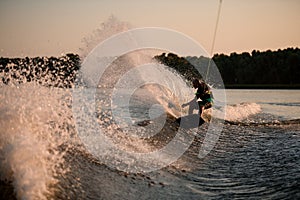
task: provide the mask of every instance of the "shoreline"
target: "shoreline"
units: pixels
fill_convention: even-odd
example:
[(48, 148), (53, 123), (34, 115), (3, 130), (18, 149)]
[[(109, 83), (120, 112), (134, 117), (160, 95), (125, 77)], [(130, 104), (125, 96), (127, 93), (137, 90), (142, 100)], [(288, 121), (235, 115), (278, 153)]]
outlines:
[(225, 89), (272, 89), (276, 90), (281, 89), (285, 89), (289, 90), (300, 89), (300, 84), (225, 84)]

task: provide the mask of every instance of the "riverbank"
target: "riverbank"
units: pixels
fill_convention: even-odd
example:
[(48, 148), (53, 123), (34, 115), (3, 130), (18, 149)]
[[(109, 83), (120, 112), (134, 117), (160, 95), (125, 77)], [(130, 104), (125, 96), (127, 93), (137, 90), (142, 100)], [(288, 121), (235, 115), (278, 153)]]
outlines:
[(300, 84), (225, 84), (225, 88), (228, 89), (300, 89)]

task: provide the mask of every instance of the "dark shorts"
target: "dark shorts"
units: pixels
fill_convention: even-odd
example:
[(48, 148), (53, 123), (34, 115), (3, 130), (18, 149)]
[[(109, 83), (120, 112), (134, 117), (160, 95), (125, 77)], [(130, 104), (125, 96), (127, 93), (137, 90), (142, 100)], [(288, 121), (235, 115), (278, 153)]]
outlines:
[(212, 101), (205, 100), (203, 101), (198, 101), (199, 108), (205, 107), (203, 108), (206, 109), (213, 107), (212, 106)]

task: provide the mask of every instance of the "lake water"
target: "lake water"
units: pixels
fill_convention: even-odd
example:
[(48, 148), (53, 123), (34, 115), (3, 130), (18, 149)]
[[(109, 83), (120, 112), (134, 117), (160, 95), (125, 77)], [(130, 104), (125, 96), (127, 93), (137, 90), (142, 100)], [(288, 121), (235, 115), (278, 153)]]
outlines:
[[(131, 172), (120, 170), (129, 167), (134, 167), (135, 159), (122, 162), (122, 157), (118, 157), (120, 151), (111, 151), (103, 157), (95, 157), (82, 142), (84, 139), (79, 137), (74, 119), (74, 110), (72, 110), (72, 91), (55, 88), (49, 88), (33, 84), (28, 83), (18, 86), (2, 86), (0, 92), (0, 121), (1, 133), (0, 137), (1, 163), (1, 190), (7, 199), (15, 197), (23, 199), (175, 199), (300, 199), (300, 125), (299, 121), (300, 95), (299, 90), (226, 90), (228, 105), (225, 109), (227, 119), (211, 150), (205, 157), (199, 158), (199, 152), (204, 142), (209, 140), (206, 136), (211, 124), (207, 123), (196, 129), (178, 131), (172, 117), (168, 116), (163, 117), (164, 122), (157, 132), (155, 123), (142, 127), (132, 125), (136, 130), (148, 133), (158, 133), (149, 139), (140, 139), (128, 134), (130, 129), (120, 128), (120, 124), (116, 125), (110, 113), (102, 110), (97, 113), (98, 121), (107, 136), (126, 152), (137, 152), (146, 153), (160, 149), (180, 133), (182, 137), (177, 141), (178, 147), (185, 141), (185, 137), (192, 138), (190, 145), (180, 157), (170, 164), (164, 165), (168, 157), (157, 157), (156, 161), (146, 157), (142, 159), (146, 166), (164, 166), (164, 167), (148, 172)], [(156, 109), (160, 112), (162, 107), (152, 107), (147, 104), (142, 108), (144, 101), (138, 103), (132, 100), (130, 112), (132, 116), (156, 116)], [(91, 141), (95, 147), (104, 141)], [(82, 124), (92, 124), (87, 118)], [(82, 105), (89, 102), (82, 98)], [(81, 110), (86, 113), (84, 105)]]
[(237, 104), (243, 102), (254, 102), (260, 105), (263, 113), (269, 113), (277, 116), (283, 119), (300, 119), (300, 90), (226, 90), (227, 102), (229, 104)]

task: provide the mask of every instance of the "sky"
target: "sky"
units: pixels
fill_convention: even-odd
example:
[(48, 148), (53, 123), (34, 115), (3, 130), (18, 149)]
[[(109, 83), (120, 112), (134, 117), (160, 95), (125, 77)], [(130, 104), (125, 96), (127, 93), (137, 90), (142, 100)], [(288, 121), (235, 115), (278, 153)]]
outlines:
[(220, 0), (104, 0), (0, 0), (0, 56), (5, 57), (59, 56), (66, 53), (79, 53), (84, 46), (84, 38), (90, 38), (97, 29), (113, 15), (119, 20), (129, 23), (133, 28), (152, 27), (159, 27), (171, 29), (182, 33), (193, 39), (203, 46), (205, 50), (211, 54), (220, 53), (229, 54), (233, 52), (239, 53), (244, 52), (284, 49), (290, 47), (300, 47), (300, 0), (222, 0), (221, 9), (214, 47), (212, 47)]

